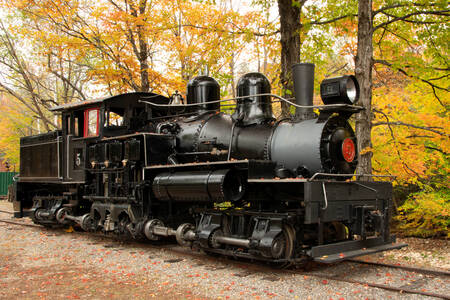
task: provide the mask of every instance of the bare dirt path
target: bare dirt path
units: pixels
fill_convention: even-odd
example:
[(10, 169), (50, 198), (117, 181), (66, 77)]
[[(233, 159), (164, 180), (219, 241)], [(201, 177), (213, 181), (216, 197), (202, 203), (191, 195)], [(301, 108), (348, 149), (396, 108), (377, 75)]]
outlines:
[[(209, 257), (203, 254), (193, 255), (183, 255), (181, 248), (171, 245), (155, 245), (132, 243), (123, 243), (111, 238), (77, 232), (66, 232), (62, 229), (50, 229), (18, 226), (12, 224), (0, 223), (0, 299), (206, 299), (410, 299), (434, 299), (418, 295), (393, 292), (358, 284), (351, 284), (322, 278), (320, 274), (333, 275), (384, 284), (389, 284), (442, 293), (450, 291), (450, 280), (415, 273), (347, 262), (331, 266), (320, 266), (308, 272), (288, 273), (229, 260)], [(370, 259), (393, 259), (388, 255), (398, 255), (400, 262), (404, 262), (403, 255), (390, 252)], [(447, 257), (438, 255), (436, 265), (445, 266)], [(11, 204), (0, 200), (0, 210), (11, 210)], [(0, 219), (8, 219), (12, 216), (0, 211)], [(433, 253), (438, 249), (427, 249)], [(406, 262), (413, 262), (412, 258)]]

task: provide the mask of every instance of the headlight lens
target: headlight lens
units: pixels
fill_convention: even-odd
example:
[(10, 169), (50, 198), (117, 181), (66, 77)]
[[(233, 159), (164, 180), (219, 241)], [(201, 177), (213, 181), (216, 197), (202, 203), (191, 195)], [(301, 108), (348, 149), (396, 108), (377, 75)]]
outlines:
[(353, 105), (358, 101), (359, 97), (359, 85), (357, 81), (355, 76), (351, 75), (347, 75), (341, 77), (331, 78), (323, 80), (320, 87), (321, 97), (324, 104), (346, 104)]

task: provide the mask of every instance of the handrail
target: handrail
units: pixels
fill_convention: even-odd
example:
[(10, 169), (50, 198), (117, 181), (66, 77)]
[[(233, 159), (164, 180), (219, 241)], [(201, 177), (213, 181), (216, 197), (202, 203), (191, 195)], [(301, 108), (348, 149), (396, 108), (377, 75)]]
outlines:
[(385, 175), (367, 174), (337, 174), (327, 173), (323, 173), (317, 172), (319, 173), (316, 173), (311, 177), (307, 180), (310, 181), (314, 180), (317, 176), (342, 177), (350, 177), (348, 176), (354, 177), (352, 176), (359, 177), (363, 177), (361, 176), (370, 177), (389, 177), (394, 179), (398, 176), (392, 175)]
[[(318, 105), (310, 105), (312, 106), (304, 105), (299, 105), (290, 101), (296, 98), (291, 98), (287, 99), (275, 94), (267, 93), (263, 93), (261, 94), (256, 94), (252, 95), (235, 97), (226, 99), (209, 101), (205, 103), (196, 103), (176, 105), (168, 104), (159, 104), (143, 100), (138, 100), (138, 102), (145, 103), (153, 106), (160, 107), (188, 107), (199, 106), (207, 104), (218, 103), (235, 100), (244, 99), (257, 96), (268, 96), (276, 98), (289, 104), (292, 106), (299, 108), (328, 108), (337, 107), (335, 108), (344, 107), (350, 107), (360, 109), (365, 109), (360, 106), (356, 106), (345, 104), (340, 104)], [(142, 97), (142, 99), (146, 99), (146, 97)]]
[(328, 207), (328, 199), (325, 186), (325, 182), (322, 182), (322, 188), (324, 196), (324, 207), (322, 207), (322, 210), (326, 210)]

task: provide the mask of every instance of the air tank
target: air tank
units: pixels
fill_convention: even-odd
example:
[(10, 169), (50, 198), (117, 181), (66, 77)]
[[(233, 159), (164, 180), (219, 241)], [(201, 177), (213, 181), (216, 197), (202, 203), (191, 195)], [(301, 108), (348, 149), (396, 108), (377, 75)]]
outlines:
[(187, 104), (204, 104), (195, 107), (191, 110), (201, 112), (216, 110), (217, 112), (220, 108), (220, 103), (208, 103), (212, 101), (220, 100), (220, 87), (216, 80), (211, 77), (207, 76), (197, 76), (189, 81), (187, 85)]

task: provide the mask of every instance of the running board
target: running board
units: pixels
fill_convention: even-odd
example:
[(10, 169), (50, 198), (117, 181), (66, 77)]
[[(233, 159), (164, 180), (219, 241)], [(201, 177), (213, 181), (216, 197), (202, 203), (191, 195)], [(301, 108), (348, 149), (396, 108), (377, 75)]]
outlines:
[(395, 243), (396, 239), (396, 236), (391, 236), (389, 242), (385, 242), (382, 237), (370, 238), (365, 240), (349, 241), (317, 246), (313, 247), (308, 251), (308, 255), (312, 257), (314, 261), (324, 263), (333, 263), (345, 260), (351, 258), (375, 253), (389, 250), (398, 249), (407, 246), (407, 244), (401, 243)]

